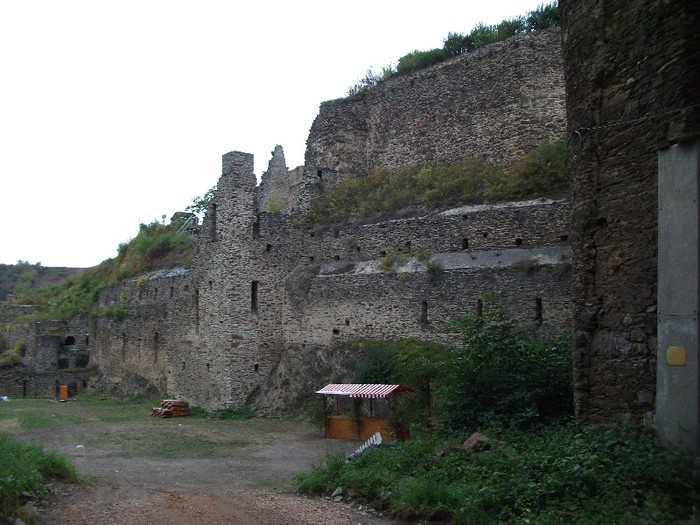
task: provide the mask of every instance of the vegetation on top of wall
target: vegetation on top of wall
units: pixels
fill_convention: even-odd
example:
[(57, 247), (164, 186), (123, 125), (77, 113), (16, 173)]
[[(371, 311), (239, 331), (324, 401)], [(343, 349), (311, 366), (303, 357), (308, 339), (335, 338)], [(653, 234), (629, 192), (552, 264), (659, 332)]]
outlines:
[(370, 89), (380, 82), (397, 75), (407, 74), (428, 67), (464, 53), (469, 52), (492, 43), (498, 42), (519, 34), (542, 30), (560, 25), (558, 2), (552, 2), (540, 6), (524, 15), (514, 17), (493, 25), (477, 24), (469, 34), (449, 33), (443, 42), (443, 47), (422, 51), (417, 50), (400, 57), (395, 66), (384, 66), (379, 74), (369, 69), (364, 78), (359, 80), (348, 89), (348, 96), (361, 96), (367, 94)]
[(367, 175), (347, 179), (335, 188), (319, 197), (311, 204), (308, 216), (310, 221), (319, 224), (341, 223), (361, 219), (371, 219), (389, 216), (402, 209), (415, 206), (420, 206), (434, 209), (473, 203), (498, 202), (538, 197), (557, 197), (567, 193), (569, 188), (566, 141), (563, 139), (544, 145), (520, 157), (506, 170), (477, 159), (470, 159), (459, 163), (406, 168), (396, 171), (379, 169)]
[(19, 261), (13, 265), (0, 264), (0, 301), (5, 300), (10, 293), (19, 294), (24, 293), (28, 290), (49, 284), (59, 282), (84, 270), (80, 268), (56, 268), (44, 267), (39, 262), (32, 264), (27, 261)]
[(35, 305), (34, 311), (31, 315), (33, 320), (48, 319), (68, 319), (83, 313), (90, 312), (96, 304), (101, 290), (105, 287), (146, 272), (155, 270), (190, 266), (194, 253), (194, 240), (190, 234), (179, 231), (181, 225), (180, 221), (173, 221), (167, 226), (154, 221), (149, 224), (141, 224), (138, 235), (127, 243), (120, 244), (117, 258), (107, 260), (95, 267), (86, 270), (62, 283), (45, 286), (38, 289), (21, 290), (13, 296), (13, 303)]

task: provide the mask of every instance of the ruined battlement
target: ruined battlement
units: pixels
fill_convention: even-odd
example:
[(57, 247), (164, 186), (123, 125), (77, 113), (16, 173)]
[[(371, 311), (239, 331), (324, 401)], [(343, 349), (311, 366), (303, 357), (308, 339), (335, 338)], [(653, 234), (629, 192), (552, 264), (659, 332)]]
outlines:
[[(563, 79), (557, 31), (520, 36), (421, 71), (380, 83), (365, 96), (324, 103), (310, 132), (304, 168), (288, 170), (281, 145), (274, 149), (268, 168), (256, 186), (252, 155), (234, 151), (222, 155), (222, 174), (201, 227), (191, 268), (154, 272), (101, 291), (97, 315), (89, 322), (89, 360), (100, 373), (95, 383), (111, 393), (151, 395), (157, 391), (209, 409), (253, 405), (260, 413), (289, 413), (327, 381), (346, 377), (357, 358), (347, 344), (353, 340), (411, 338), (451, 343), (445, 327), (463, 314), (483, 307), (481, 299), (485, 293), (495, 295), (513, 316), (548, 331), (569, 327), (570, 233), (568, 201), (543, 199), (499, 204), (480, 204), (367, 222), (318, 227), (303, 220), (311, 199), (347, 177), (362, 175), (372, 168), (457, 162), (475, 156), (500, 164), (563, 134)], [(49, 351), (43, 355), (50, 365), (55, 356)]]

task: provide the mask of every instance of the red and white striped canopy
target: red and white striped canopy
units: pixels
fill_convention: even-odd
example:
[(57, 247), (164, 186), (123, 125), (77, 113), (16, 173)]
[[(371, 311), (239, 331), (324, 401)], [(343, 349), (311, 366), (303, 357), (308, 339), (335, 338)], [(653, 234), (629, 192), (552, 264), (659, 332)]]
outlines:
[(316, 392), (317, 394), (332, 395), (337, 395), (348, 396), (352, 398), (384, 398), (396, 393), (410, 391), (408, 387), (397, 384), (329, 384)]

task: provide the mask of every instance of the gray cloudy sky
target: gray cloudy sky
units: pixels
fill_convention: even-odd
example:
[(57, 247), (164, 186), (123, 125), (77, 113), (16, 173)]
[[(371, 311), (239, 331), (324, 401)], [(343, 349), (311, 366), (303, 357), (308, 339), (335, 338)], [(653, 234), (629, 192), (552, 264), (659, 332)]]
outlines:
[(0, 0), (0, 191), (5, 209), (0, 246), (0, 263), (12, 264), (20, 260), (51, 266), (91, 267), (116, 254), (118, 245), (137, 235), (139, 226), (182, 209), (217, 182), (221, 169), (221, 154), (233, 150), (254, 153), (257, 177), (263, 174), (276, 143), (284, 146), (288, 167), (302, 165), (306, 138), (321, 101), (344, 97), (348, 88), (369, 69), (389, 65), (408, 52), (440, 47), (448, 32), (468, 33), (478, 22), (491, 24), (535, 9), (543, 0), (435, 1), (431, 2), (356, 0), (351, 2), (258, 0), (247, 2), (205, 0), (187, 2), (175, 0)]

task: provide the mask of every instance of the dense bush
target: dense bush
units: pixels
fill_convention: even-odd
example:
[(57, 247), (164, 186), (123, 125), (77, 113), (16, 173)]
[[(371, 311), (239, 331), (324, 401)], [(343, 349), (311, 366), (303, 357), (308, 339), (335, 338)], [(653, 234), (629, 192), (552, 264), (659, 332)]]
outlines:
[(484, 306), (484, 315), (470, 313), (462, 317), (452, 326), (452, 330), (460, 334), (464, 344), (450, 350), (442, 380), (442, 388), (437, 392), (444, 425), (453, 431), (477, 430), (488, 426), (521, 427), (544, 423), (551, 419), (573, 416), (572, 358), (570, 337), (565, 334), (550, 338), (541, 338), (532, 327), (515, 324), (497, 305)]
[(0, 434), (0, 519), (12, 516), (16, 508), (20, 505), (19, 494), (23, 492), (41, 493), (45, 490), (47, 483), (53, 480), (76, 481), (78, 477), (76, 469), (69, 460), (52, 452), (47, 452), (35, 445), (23, 443), (12, 439), (7, 436)]
[(415, 206), (437, 208), (472, 203), (495, 202), (534, 197), (556, 197), (568, 192), (569, 183), (566, 142), (562, 139), (544, 145), (520, 157), (507, 169), (502, 169), (477, 159), (472, 159), (454, 164), (413, 167), (395, 171), (380, 169), (368, 174), (347, 179), (334, 189), (322, 195), (310, 205), (309, 220), (320, 224), (339, 223), (359, 219), (370, 219), (388, 216), (404, 208)]
[(346, 462), (338, 455), (331, 456), (320, 468), (297, 478), (297, 489), (306, 494), (328, 495), (338, 487), (342, 487), (344, 494), (362, 501), (367, 501), (395, 516), (413, 519), (439, 518), (457, 524), (533, 523), (544, 524), (639, 524), (643, 523), (670, 524), (693, 518), (693, 507), (700, 499), (699, 480), (690, 460), (677, 451), (657, 447), (651, 435), (627, 429), (578, 429), (563, 423), (529, 431), (516, 430), (487, 432), (493, 443), (502, 442), (483, 452), (466, 451), (459, 447), (462, 438), (446, 440), (438, 435), (427, 435), (407, 441), (385, 444), (364, 454), (357, 460)]
[(443, 61), (450, 56), (443, 48), (437, 48), (426, 51), (419, 51), (417, 50), (402, 57), (398, 60), (396, 71), (399, 74), (405, 74), (413, 72), (417, 70), (425, 68)]

